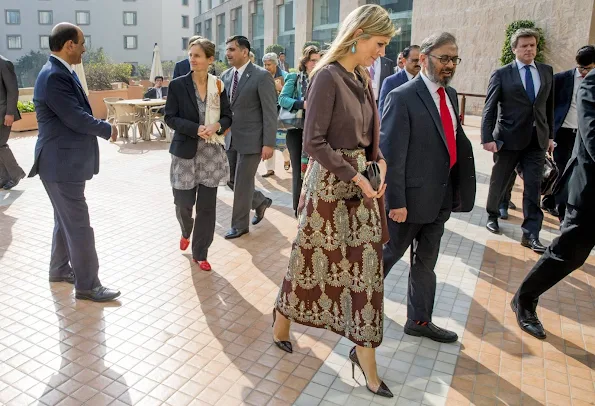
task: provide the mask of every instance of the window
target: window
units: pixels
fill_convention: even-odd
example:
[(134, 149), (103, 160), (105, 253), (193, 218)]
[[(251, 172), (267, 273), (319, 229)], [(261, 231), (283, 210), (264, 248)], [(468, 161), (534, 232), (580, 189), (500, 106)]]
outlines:
[[(134, 76), (138, 76), (138, 62), (123, 62), (132, 66), (132, 70), (131, 75)], [(131, 0), (128, 0), (129, 1)]]
[(188, 49), (188, 45), (189, 39), (188, 37), (182, 37), (182, 50), (184, 50), (184, 51)]
[(201, 35), (201, 23), (196, 23), (195, 26), (195, 34), (197, 35)]
[(182, 4), (183, 6), (187, 6), (189, 5), (189, 1), (187, 0), (182, 0)]
[(16, 25), (20, 24), (20, 10), (6, 10), (6, 24), (9, 25)]
[(378, 4), (387, 10), (395, 27), (400, 30), (400, 34), (393, 37), (386, 48), (386, 55), (388, 58), (395, 59), (399, 53), (406, 47), (411, 45), (411, 34), (412, 16), (413, 0), (368, 0), (367, 4)]
[(205, 21), (205, 34), (204, 36), (209, 39), (212, 38), (212, 19), (209, 19)]
[(124, 48), (127, 49), (137, 49), (137, 36), (124, 36)]
[(49, 36), (45, 35), (41, 35), (43, 36), (40, 36), (40, 49), (49, 49)]
[(77, 11), (75, 12), (76, 20), (76, 24), (79, 25), (89, 25), (90, 23), (90, 12), (88, 11)]
[(207, 10), (209, 10), (213, 8), (212, 4), (212, 0), (207, 0)]
[(189, 16), (185, 15), (182, 15), (182, 28), (189, 28)]
[(123, 16), (123, 22), (125, 26), (132, 26), (137, 25), (137, 14), (136, 12), (124, 11)]
[(85, 42), (85, 47), (88, 49), (92, 47), (91, 42), (91, 36), (84, 36)]
[(255, 56), (255, 60), (259, 65), (261, 63), (265, 48), (264, 47), (264, 15), (263, 0), (257, 0), (255, 3), (255, 13), (251, 16), (252, 34), (253, 37), (251, 43), (251, 47)]
[(53, 12), (51, 11), (40, 10), (39, 12), (38, 10), (38, 23), (41, 25), (51, 25), (53, 22)]
[(338, 0), (313, 0), (312, 36), (312, 40), (320, 43), (323, 48), (328, 44), (332, 42), (336, 35), (338, 30), (339, 17), (340, 1)]
[(217, 30), (218, 54), (216, 56), (217, 60), (221, 55), (225, 55), (225, 50), (226, 46), (225, 41), (226, 40), (225, 35), (225, 13), (216, 16), (217, 26)]
[(289, 1), (285, 0), (283, 5), (279, 6), (278, 13), (278, 36), (277, 43), (283, 46), (286, 57), (285, 61), (289, 67), (295, 66), (294, 62), (295, 44), (295, 1), (291, 0)]
[(231, 11), (231, 35), (241, 35), (242, 33), (242, 7), (237, 7), (239, 8), (233, 9)]
[(7, 37), (8, 49), (20, 49), (22, 48), (21, 37), (20, 35), (8, 35)]

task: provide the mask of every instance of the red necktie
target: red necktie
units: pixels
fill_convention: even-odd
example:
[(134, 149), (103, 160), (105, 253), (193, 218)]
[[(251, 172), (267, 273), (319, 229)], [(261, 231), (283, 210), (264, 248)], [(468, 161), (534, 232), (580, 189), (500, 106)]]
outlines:
[(450, 168), (452, 168), (456, 162), (457, 158), (456, 144), (455, 133), (454, 129), (451, 115), (447, 105), (445, 91), (443, 87), (438, 88), (438, 93), (440, 97), (440, 116), (448, 147), (450, 158)]

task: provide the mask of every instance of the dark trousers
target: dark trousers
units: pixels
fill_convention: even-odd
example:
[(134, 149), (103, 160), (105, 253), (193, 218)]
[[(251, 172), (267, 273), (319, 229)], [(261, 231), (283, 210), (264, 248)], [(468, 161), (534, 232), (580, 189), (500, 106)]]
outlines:
[(0, 188), (8, 181), (16, 181), (24, 177), (25, 173), (21, 167), (18, 164), (14, 156), (7, 143), (12, 128), (3, 125), (4, 117), (0, 117)]
[(101, 285), (98, 276), (99, 265), (95, 245), (94, 231), (90, 224), (88, 208), (84, 194), (85, 182), (52, 182), (42, 181), (54, 209), (55, 224), (54, 229), (50, 265), (50, 276), (65, 276), (72, 270), (75, 275), (75, 289), (80, 290), (90, 290)]
[(444, 232), (444, 224), (449, 219), (452, 208), (452, 184), (449, 180), (448, 189), (441, 209), (435, 221), (427, 224), (403, 223), (398, 223), (388, 218), (388, 226), (390, 240), (383, 248), (383, 262), (384, 276), (386, 277), (392, 268), (402, 257), (406, 250), (410, 247), (410, 266), (408, 290), (408, 298), (407, 315), (409, 319), (417, 321), (428, 322), (432, 320), (434, 302), (436, 286), (436, 276), (434, 270), (438, 257), (441, 238)]
[[(180, 225), (183, 238), (189, 239), (192, 233), (192, 248), (193, 258), (198, 261), (203, 261), (207, 259), (208, 250), (213, 241), (216, 221), (216, 209), (217, 187), (209, 187), (200, 185), (192, 189), (186, 190), (173, 189), (174, 202), (176, 211), (176, 216)], [(196, 205), (196, 215), (194, 221), (192, 217), (194, 209)]]
[(303, 129), (291, 129), (287, 131), (286, 140), (286, 144), (289, 151), (292, 170), (292, 187), (293, 209), (297, 218), (297, 209), (299, 202), (300, 195), (302, 187), (301, 166), (301, 162), (303, 139)]
[(538, 238), (542, 226), (543, 214), (540, 205), (540, 190), (545, 160), (545, 150), (540, 147), (534, 128), (531, 142), (524, 150), (510, 150), (502, 149), (494, 154), (494, 164), (491, 175), (486, 209), (490, 220), (497, 220), (499, 216), (499, 206), (505, 195), (507, 186), (518, 163), (522, 169), (524, 186), (523, 195), (523, 210), (524, 220), (521, 227), (525, 236), (529, 237)]
[(591, 209), (579, 209), (568, 204), (561, 235), (555, 239), (540, 258), (521, 284), (514, 298), (520, 307), (534, 311), (537, 305), (540, 296), (572, 272), (584, 264), (595, 244), (595, 232), (592, 225), (595, 219)]
[(506, 188), (504, 196), (501, 201), (499, 207), (501, 209), (508, 209), (510, 201), (511, 201), (512, 190), (513, 190), (516, 179), (516, 173), (514, 170), (507, 185), (506, 184)]
[(233, 178), (234, 199), (232, 213), (232, 222), (231, 227), (240, 230), (245, 230), (249, 229), (250, 215), (250, 210), (255, 209), (265, 202), (266, 198), (262, 192), (255, 190), (255, 182), (254, 178), (259, 164), (261, 160), (261, 154), (242, 154), (237, 152), (232, 146), (226, 151), (230, 167), (230, 178)]
[[(557, 145), (554, 150), (553, 157), (559, 171), (558, 180), (560, 179), (569, 160), (570, 160), (576, 137), (576, 130), (565, 128), (561, 128), (556, 132), (555, 139)], [(544, 196), (542, 203), (543, 207), (550, 209), (557, 209), (562, 219), (564, 216), (566, 201), (566, 195), (562, 193), (555, 194)]]

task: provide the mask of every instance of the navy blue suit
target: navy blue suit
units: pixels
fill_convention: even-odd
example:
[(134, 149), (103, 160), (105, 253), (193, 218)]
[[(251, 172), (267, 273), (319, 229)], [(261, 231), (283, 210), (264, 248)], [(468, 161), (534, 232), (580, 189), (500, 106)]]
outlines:
[(39, 133), (35, 149), (35, 161), (29, 177), (39, 174), (53, 206), (55, 219), (50, 266), (50, 277), (62, 277), (74, 273), (75, 277), (75, 286), (77, 290), (90, 290), (101, 285), (98, 278), (98, 263), (93, 230), (90, 225), (88, 209), (84, 196), (85, 182), (99, 172), (99, 151), (97, 137), (108, 139), (111, 134), (111, 124), (93, 117), (90, 104), (80, 84), (62, 62), (51, 56), (40, 72), (35, 84), (33, 100), (35, 104)]
[(387, 96), (390, 92), (403, 84), (408, 82), (408, 78), (405, 70), (404, 69), (396, 73), (391, 75), (386, 78), (383, 83), (381, 89), (379, 97), (379, 114), (382, 119), (383, 112), (384, 102)]
[(191, 68), (190, 69), (190, 64), (188, 58), (187, 58), (177, 62), (175, 65), (172, 79), (174, 79), (181, 76), (184, 76), (190, 72)]

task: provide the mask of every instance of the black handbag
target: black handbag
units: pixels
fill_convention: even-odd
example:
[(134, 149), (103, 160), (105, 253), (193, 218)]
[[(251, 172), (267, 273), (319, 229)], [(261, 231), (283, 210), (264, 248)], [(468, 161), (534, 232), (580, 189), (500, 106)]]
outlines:
[(379, 165), (375, 162), (371, 162), (363, 173), (363, 176), (367, 178), (370, 184), (375, 191), (378, 191), (381, 185), (381, 177)]
[[(540, 189), (542, 195), (548, 195), (552, 194), (555, 183), (558, 177), (560, 172), (553, 158), (550, 154), (546, 154), (545, 158), (545, 162), (543, 170), (543, 176)], [(519, 162), (516, 168), (516, 171), (520, 178), (523, 179), (523, 172), (522, 167)]]

